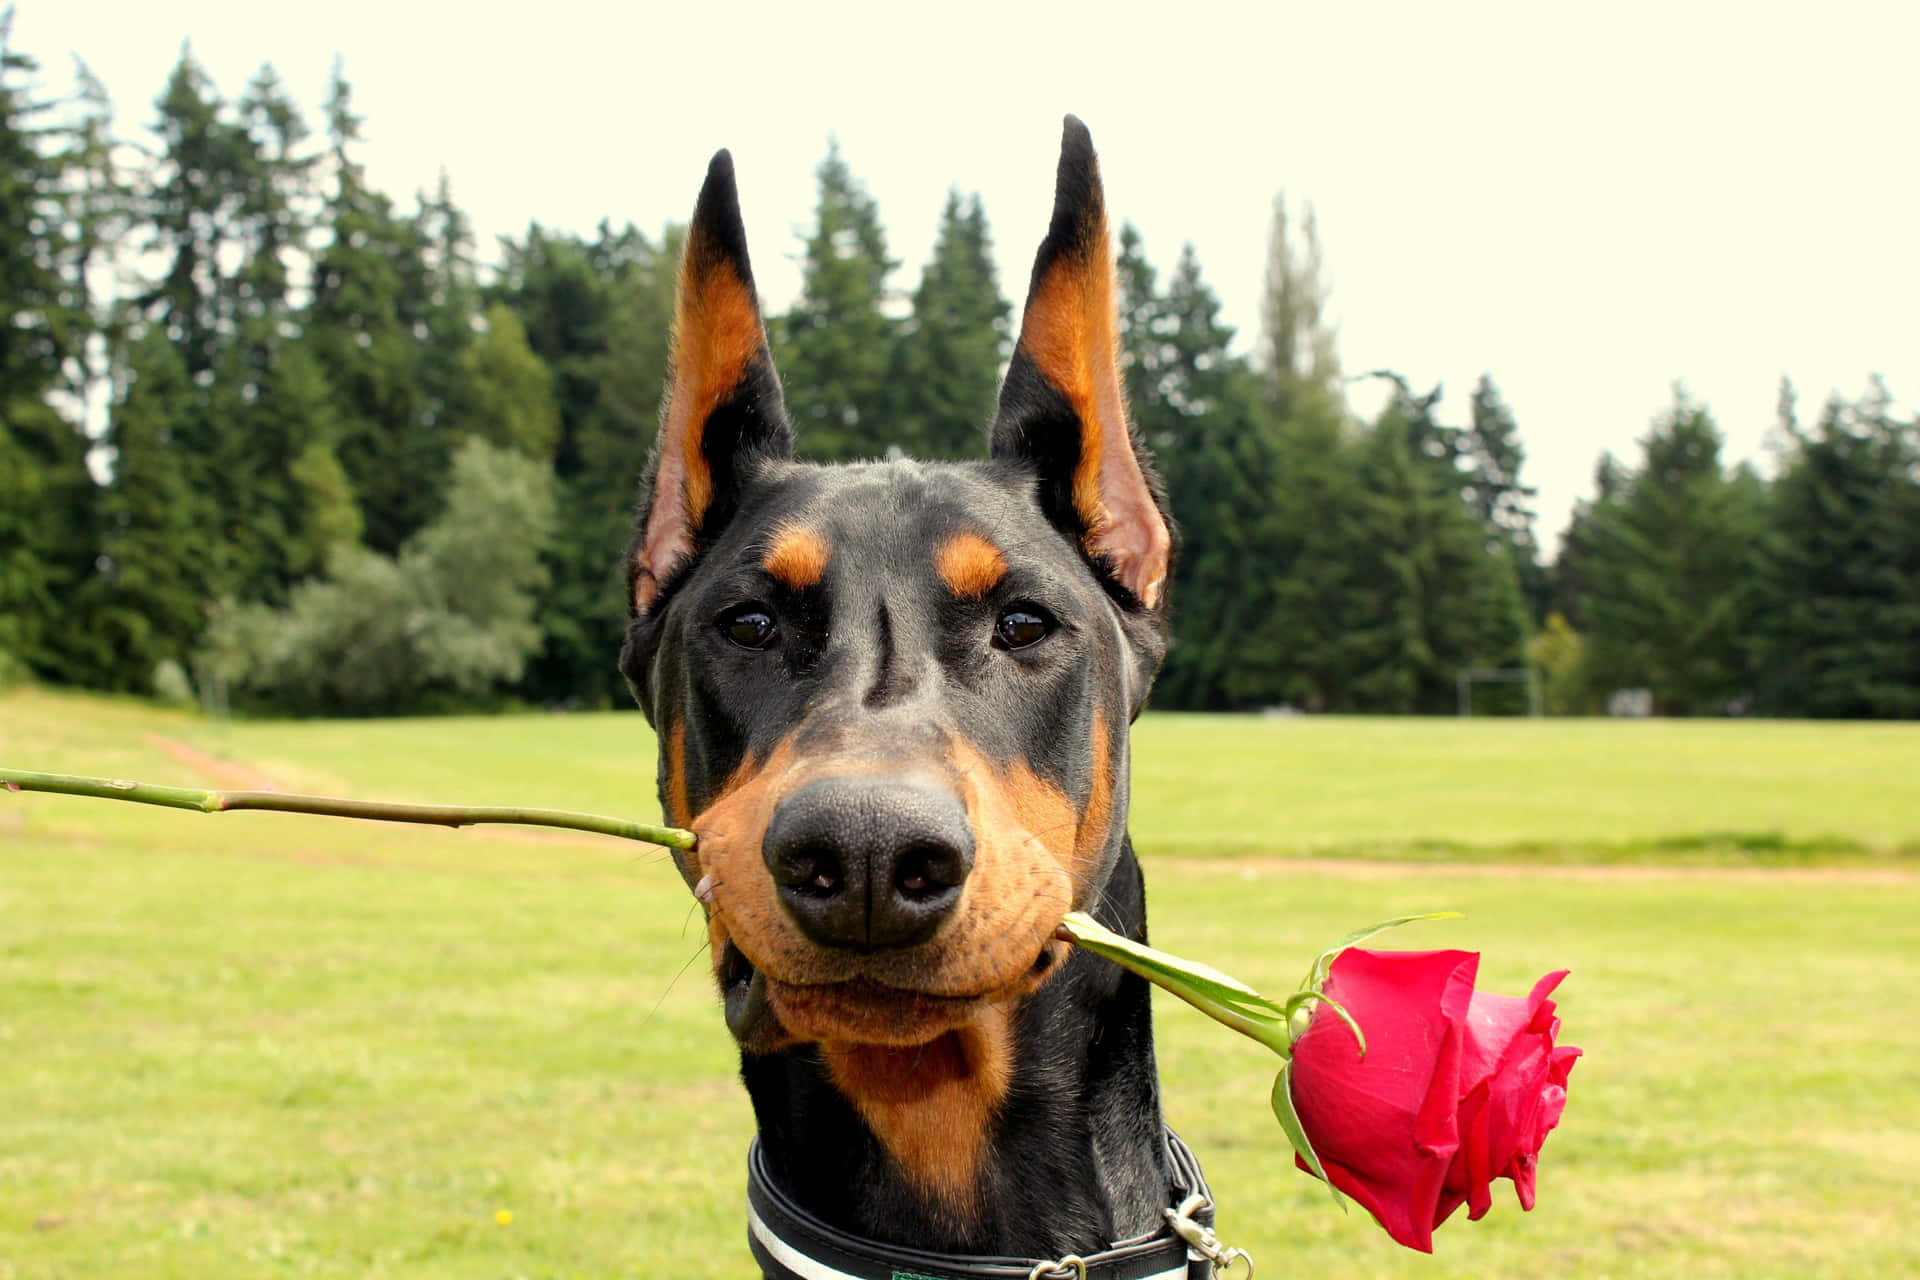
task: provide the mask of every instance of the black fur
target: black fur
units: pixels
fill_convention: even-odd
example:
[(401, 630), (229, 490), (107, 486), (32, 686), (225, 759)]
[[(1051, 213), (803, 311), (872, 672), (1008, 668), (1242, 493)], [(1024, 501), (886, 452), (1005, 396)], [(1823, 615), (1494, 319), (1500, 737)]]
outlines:
[(1064, 118), (1061, 152), (1057, 169), (1055, 201), (1048, 233), (1036, 257), (1030, 280), (1029, 303), (1053, 267), (1062, 261), (1084, 260), (1106, 250), (1104, 239), (1105, 208), (1096, 155), (1086, 126), (1076, 116), (1069, 115)]
[(738, 272), (742, 281), (750, 290), (754, 287), (733, 162), (729, 151), (723, 148), (713, 156), (689, 226), (686, 250), (692, 275), (701, 275), (720, 262), (730, 263)]

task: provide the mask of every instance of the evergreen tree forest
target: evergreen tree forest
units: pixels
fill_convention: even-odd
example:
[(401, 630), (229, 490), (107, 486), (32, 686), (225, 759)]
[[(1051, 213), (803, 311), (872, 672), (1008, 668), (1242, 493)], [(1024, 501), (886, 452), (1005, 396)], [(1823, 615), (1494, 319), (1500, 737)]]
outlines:
[[(619, 707), (628, 701), (613, 665), (626, 622), (621, 558), (662, 396), (681, 231), (604, 223), (589, 237), (536, 224), (483, 253), (447, 183), (401, 200), (368, 184), (352, 87), (338, 66), (317, 121), (266, 67), (231, 97), (184, 52), (143, 119), (124, 126), (90, 77), (57, 98), (0, 16), (0, 584), (0, 678), (191, 699), (267, 713), (382, 714), (492, 705)], [(1260, 333), (1244, 355), (1192, 248), (1157, 266), (1132, 226), (1118, 234), (1122, 353), (1135, 425), (1162, 472), (1180, 535), (1170, 599), (1174, 639), (1154, 701), (1160, 708), (1452, 714), (1465, 669), (1535, 670), (1551, 712), (1598, 713), (1623, 689), (1670, 715), (1920, 717), (1920, 427), (1878, 382), (1805, 418), (1784, 382), (1769, 474), (1728, 462), (1712, 411), (1678, 386), (1631, 458), (1604, 457), (1552, 563), (1544, 563), (1518, 425), (1491, 376), (1455, 400), (1386, 370), (1355, 374), (1340, 368), (1314, 215), (1279, 198), (1274, 204)], [(805, 457), (979, 457), (1018, 317), (996, 273), (988, 216), (977, 196), (952, 191), (912, 291), (897, 281), (879, 208), (836, 143), (818, 167), (816, 214), (799, 247), (801, 295), (768, 325)], [(1472, 692), (1474, 712), (1525, 712), (1523, 692), (1495, 685)], [(1382, 410), (1362, 420), (1347, 394), (1362, 383), (1385, 393)]]

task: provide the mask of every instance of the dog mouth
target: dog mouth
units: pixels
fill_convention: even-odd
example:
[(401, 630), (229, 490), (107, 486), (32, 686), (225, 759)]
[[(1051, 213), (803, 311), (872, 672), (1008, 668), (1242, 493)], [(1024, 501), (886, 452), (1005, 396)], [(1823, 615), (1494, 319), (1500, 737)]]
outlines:
[(768, 1000), (766, 979), (750, 962), (736, 944), (729, 940), (725, 944), (716, 971), (722, 995), (725, 1024), (737, 1042), (750, 1050), (768, 1046), (768, 1041), (778, 1036), (779, 1026)]
[(1036, 989), (1062, 965), (1067, 944), (1052, 940), (1044, 944), (1019, 981), (1003, 989), (975, 994), (939, 994), (899, 987), (868, 977), (812, 983), (773, 979), (751, 961), (732, 939), (726, 940), (716, 970), (723, 999), (724, 1021), (731, 1035), (745, 1051), (764, 1053), (797, 1042), (826, 1042), (904, 1047), (924, 1044), (973, 1022), (987, 1006), (1016, 999)]
[[(785, 743), (692, 821), (700, 847), (695, 893), (706, 909), (726, 1024), (743, 1051), (762, 1053), (805, 1043), (914, 1047), (966, 1026), (995, 1006), (1028, 996), (1060, 970), (1068, 944), (1055, 940), (1055, 929), (1093, 869), (1076, 847), (1060, 844), (1075, 827), (1070, 801), (1038, 782), (1002, 783), (989, 765), (975, 760), (950, 778), (959, 802), (940, 809), (943, 822), (961, 810), (974, 839), (971, 867), (938, 912), (914, 914), (905, 881), (889, 905), (888, 932), (875, 934), (872, 898), (894, 891), (894, 874), (858, 888), (868, 907), (861, 932), (857, 913), (817, 911), (785, 860), (768, 857), (770, 822), (793, 795), (839, 776), (814, 756), (796, 764), (792, 744)], [(888, 820), (925, 817), (909, 803)], [(913, 788), (880, 774), (879, 790)]]

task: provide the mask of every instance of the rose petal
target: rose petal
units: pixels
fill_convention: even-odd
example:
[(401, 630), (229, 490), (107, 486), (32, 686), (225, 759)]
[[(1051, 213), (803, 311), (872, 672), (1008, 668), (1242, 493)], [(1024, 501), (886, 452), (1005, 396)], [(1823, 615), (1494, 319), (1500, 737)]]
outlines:
[(1355, 947), (1340, 954), (1332, 966), (1325, 993), (1345, 1007), (1366, 1032), (1367, 1052), (1362, 1059), (1349, 1029), (1330, 1009), (1316, 1008), (1308, 1030), (1294, 1045), (1293, 1094), (1302, 1122), (1333, 1184), (1365, 1206), (1398, 1243), (1431, 1253), (1431, 1232), (1440, 1217), (1440, 1198), (1459, 1144), (1457, 1105), (1465, 1025), (1478, 957), (1468, 952), (1373, 952)]
[(1523, 1208), (1531, 1208), (1535, 1192), (1535, 1160), (1541, 1145), (1564, 1111), (1566, 1074), (1579, 1051), (1573, 1048), (1557, 1049), (1552, 1042), (1560, 1024), (1550, 994), (1567, 975), (1563, 970), (1543, 976), (1525, 999), (1475, 991), (1468, 1018), (1463, 1066), (1461, 1117), (1462, 1147), (1447, 1174), (1447, 1196), (1469, 1203), (1471, 1218), (1478, 1219), (1491, 1209), (1491, 1180), (1511, 1177)]

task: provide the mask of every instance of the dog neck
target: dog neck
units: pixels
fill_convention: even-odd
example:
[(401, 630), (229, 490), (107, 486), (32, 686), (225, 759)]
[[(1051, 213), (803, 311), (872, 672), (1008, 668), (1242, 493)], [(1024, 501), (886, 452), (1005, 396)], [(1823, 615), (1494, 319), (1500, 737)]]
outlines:
[[(1154, 1060), (1148, 983), (1092, 955), (1075, 951), (1055, 978), (1016, 1007), (995, 1010), (993, 1024), (914, 1051), (894, 1051), (900, 1082), (890, 1085), (885, 1064), (812, 1044), (743, 1057), (742, 1074), (754, 1107), (767, 1166), (778, 1184), (805, 1209), (838, 1229), (866, 1238), (941, 1252), (1053, 1257), (1089, 1252), (1159, 1227), (1170, 1189)], [(1141, 873), (1129, 843), (1092, 912), (1107, 927), (1134, 939), (1146, 937)], [(931, 1094), (915, 1085), (931, 1072), (950, 1082)]]

